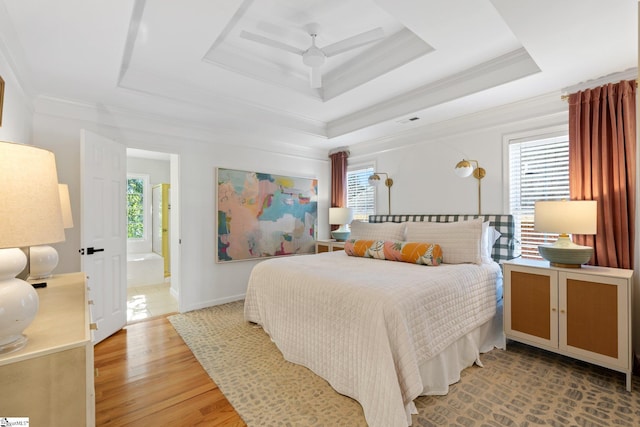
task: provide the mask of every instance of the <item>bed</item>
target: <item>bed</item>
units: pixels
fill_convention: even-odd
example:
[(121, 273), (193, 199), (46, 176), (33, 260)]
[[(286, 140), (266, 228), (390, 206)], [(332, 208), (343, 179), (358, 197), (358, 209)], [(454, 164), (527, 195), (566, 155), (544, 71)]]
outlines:
[[(369, 217), (369, 223), (352, 227), (353, 241), (345, 243), (346, 251), (270, 259), (257, 264), (250, 275), (245, 302), (245, 320), (262, 326), (288, 361), (305, 366), (326, 380), (338, 392), (356, 400), (362, 405), (367, 423), (371, 426), (411, 426), (411, 415), (416, 410), (413, 400), (420, 395), (446, 394), (450, 384), (459, 381), (461, 371), (475, 362), (480, 364), (479, 355), (496, 347), (505, 348), (505, 339), (502, 330), (502, 275), (499, 262), (516, 256), (513, 218), (509, 215), (379, 215)], [(368, 239), (404, 247), (406, 242), (424, 241), (428, 238), (432, 240), (427, 261), (395, 262), (371, 258), (373, 243), (363, 256), (355, 256), (354, 247)], [(478, 252), (488, 256), (478, 259)], [(467, 262), (469, 258), (480, 262)]]

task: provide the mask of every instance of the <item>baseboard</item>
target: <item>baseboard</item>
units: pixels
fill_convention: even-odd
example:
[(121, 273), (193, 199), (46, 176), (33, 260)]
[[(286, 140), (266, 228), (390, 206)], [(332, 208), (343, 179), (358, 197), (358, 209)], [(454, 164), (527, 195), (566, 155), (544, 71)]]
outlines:
[(223, 304), (245, 299), (245, 294), (238, 295), (229, 297), (205, 301), (199, 303), (185, 308), (184, 312), (192, 311)]

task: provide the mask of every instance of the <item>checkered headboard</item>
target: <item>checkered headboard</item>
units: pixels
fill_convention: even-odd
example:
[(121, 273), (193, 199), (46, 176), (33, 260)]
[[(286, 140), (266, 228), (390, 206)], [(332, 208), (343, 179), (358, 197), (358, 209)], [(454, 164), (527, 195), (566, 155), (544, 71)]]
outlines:
[(513, 216), (504, 214), (478, 215), (456, 214), (411, 214), (407, 215), (369, 215), (369, 222), (373, 223), (392, 222), (453, 222), (473, 219), (481, 217), (485, 221), (490, 221), (490, 225), (495, 227), (497, 231), (501, 233), (501, 236), (495, 244), (492, 251), (492, 258), (499, 263), (503, 261), (515, 258), (519, 255), (515, 237), (515, 224)]

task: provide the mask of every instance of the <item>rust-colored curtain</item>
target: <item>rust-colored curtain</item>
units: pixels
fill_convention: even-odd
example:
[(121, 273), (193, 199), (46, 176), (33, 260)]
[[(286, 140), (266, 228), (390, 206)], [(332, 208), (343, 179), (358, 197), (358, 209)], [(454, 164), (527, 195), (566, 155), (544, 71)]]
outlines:
[[(331, 203), (330, 207), (346, 207), (346, 199), (347, 195), (346, 182), (346, 177), (349, 152), (347, 149), (341, 148), (330, 152), (329, 157), (331, 161), (331, 194), (330, 199)], [(338, 229), (339, 225), (330, 225), (330, 230), (332, 231)]]
[(634, 251), (636, 189), (636, 81), (623, 81), (615, 84), (609, 84), (569, 95), (569, 150), (570, 195), (572, 200), (598, 200), (598, 217), (597, 234), (593, 236), (576, 235), (573, 240), (578, 244), (594, 247), (594, 255), (589, 263), (596, 265), (620, 268), (633, 269)]
[(334, 152), (329, 154), (329, 158), (331, 159), (331, 207), (346, 207), (346, 199), (347, 193), (346, 184), (347, 162), (349, 154), (348, 150)]

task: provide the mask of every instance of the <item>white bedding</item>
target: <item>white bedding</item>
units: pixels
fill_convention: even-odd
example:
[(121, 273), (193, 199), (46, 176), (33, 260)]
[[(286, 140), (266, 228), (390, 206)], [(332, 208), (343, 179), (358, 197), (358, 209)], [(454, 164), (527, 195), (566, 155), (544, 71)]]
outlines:
[(496, 263), (478, 265), (466, 264), (429, 267), (404, 263), (346, 256), (343, 251), (312, 255), (271, 259), (256, 265), (251, 274), (245, 301), (245, 320), (260, 324), (279, 348), (286, 360), (306, 366), (329, 382), (336, 391), (356, 399), (362, 406), (368, 425), (382, 427), (410, 425), (414, 398), (427, 392), (421, 378), (430, 360), (443, 351), (461, 344), (466, 336), (491, 320), (496, 312), (496, 284), (501, 276), (500, 269)]

